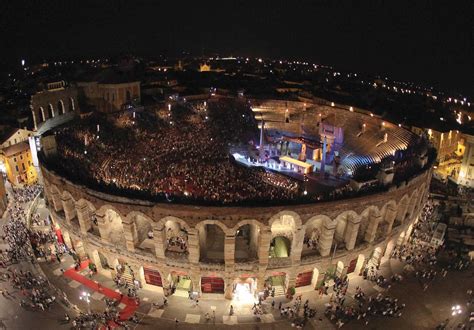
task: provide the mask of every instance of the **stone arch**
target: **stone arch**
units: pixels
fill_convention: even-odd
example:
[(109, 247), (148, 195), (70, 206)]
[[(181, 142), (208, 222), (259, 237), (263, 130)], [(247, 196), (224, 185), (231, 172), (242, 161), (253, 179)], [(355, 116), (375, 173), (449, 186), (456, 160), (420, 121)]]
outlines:
[(53, 105), (50, 102), (47, 107), (48, 117), (48, 119), (54, 118), (55, 117), (55, 113)]
[(143, 213), (138, 211), (133, 211), (126, 215), (126, 223), (131, 224), (131, 229), (133, 242), (135, 247), (142, 249), (149, 249), (153, 251), (154, 246), (153, 241), (153, 220)]
[(77, 216), (76, 209), (75, 204), (76, 206), (76, 202), (70, 192), (64, 190), (61, 196), (61, 199), (65, 216), (66, 220), (69, 221), (73, 221), (74, 218), (76, 220), (76, 224), (79, 225), (77, 221)]
[(383, 255), (383, 252), (382, 247), (379, 246), (375, 248), (370, 259), (369, 263), (374, 266), (377, 267), (380, 265), (380, 262)]
[[(205, 262), (216, 263), (223, 263), (225, 259), (224, 258), (225, 242), (226, 236), (229, 230), (223, 223), (217, 220), (204, 220), (197, 224), (196, 228), (198, 231), (199, 242), (200, 260)], [(206, 239), (210, 236), (214, 239)]]
[(209, 220), (204, 220), (198, 223), (195, 227), (197, 230), (201, 229), (205, 227), (205, 225), (215, 225), (221, 228), (224, 233), (228, 233), (229, 231), (229, 229), (225, 224), (218, 220), (211, 220), (207, 219)]
[(287, 241), (282, 239), (274, 240), (278, 237), (286, 237), (290, 241), (291, 245), (289, 249), (291, 252), (291, 257), (296, 260), (300, 260), (304, 236), (304, 232), (302, 228), (300, 215), (292, 211), (284, 210), (274, 215), (269, 221), (270, 229), (272, 240), (270, 241), (269, 254), (271, 256), (273, 251), (278, 251), (277, 247), (285, 248)]
[(234, 259), (237, 261), (241, 261), (256, 260), (258, 257), (258, 252), (260, 237), (260, 232), (265, 226), (256, 220), (242, 220), (231, 229), (235, 236), (235, 240)]
[(76, 202), (76, 207), (77, 217), (80, 225), (83, 232), (90, 232), (95, 235), (100, 237), (100, 233), (96, 216), (96, 209), (94, 205), (86, 199), (82, 198)]
[(58, 114), (59, 115), (65, 114), (66, 112), (64, 104), (64, 102), (60, 99), (57, 104)]
[(63, 206), (61, 200), (61, 195), (60, 191), (57, 186), (53, 184), (51, 187), (50, 192), (51, 190), (51, 198), (52, 196), (54, 210), (57, 212), (59, 212), (63, 210)]
[(155, 268), (145, 266), (141, 265), (138, 270), (138, 276), (142, 285), (142, 287), (146, 289), (163, 293), (163, 290), (165, 279), (163, 275), (163, 272)]
[(190, 227), (187, 222), (180, 218), (172, 216), (167, 216), (162, 218), (156, 223), (158, 228), (165, 228), (166, 227), (166, 223), (169, 221), (175, 222), (179, 224), (181, 228), (183, 228), (187, 231), (189, 232), (190, 231)]
[(126, 242), (124, 228), (122, 219), (124, 218), (117, 209), (110, 205), (103, 205), (97, 212), (98, 221), (101, 238), (115, 245), (125, 246)]
[(293, 211), (285, 210), (279, 212), (271, 217), (268, 223), (268, 225), (271, 229), (273, 226), (274, 222), (278, 221), (280, 222), (284, 222), (289, 220), (289, 217), (291, 217), (294, 223), (294, 227), (299, 229), (302, 225), (301, 217), (295, 212)]
[(270, 247), (269, 256), (273, 258), (286, 258), (290, 256), (292, 251), (291, 246), (292, 246), (291, 241), (288, 237), (279, 235), (274, 237), (273, 238), (270, 245)]
[(416, 202), (416, 208), (415, 206), (416, 214), (418, 214), (422, 210), (424, 205), (422, 205), (425, 192), (426, 188), (426, 184), (423, 182), (424, 183), (420, 186), (419, 191), (418, 198)]
[(395, 239), (391, 239), (387, 244), (385, 248), (385, 251), (382, 259), (381, 262), (382, 263), (391, 258), (393, 252), (396, 245)]
[(39, 111), (40, 117), (38, 117), (42, 120), (39, 122), (45, 122), (47, 120), (45, 112), (43, 107), (39, 107)]
[(318, 284), (319, 272), (318, 268), (314, 267), (314, 268), (306, 270), (297, 274), (295, 283), (295, 287), (311, 287), (311, 289), (315, 289), (316, 288)]
[(369, 206), (361, 213), (360, 218), (360, 223), (358, 232), (356, 246), (364, 241), (370, 243), (372, 243), (376, 238), (376, 233), (379, 226), (380, 218), (380, 213), (379, 209), (375, 206)]
[(158, 233), (161, 231), (166, 256), (171, 257), (176, 256), (177, 252), (181, 258), (182, 254), (188, 252), (188, 236), (191, 230), (195, 231), (190, 228), (188, 224), (183, 220), (179, 218), (171, 216), (167, 216), (159, 220), (157, 228), (159, 229)]
[(69, 99), (69, 111), (71, 112), (75, 111), (75, 103), (73, 98), (71, 96)]
[(413, 216), (415, 214), (415, 210), (417, 202), (418, 189), (415, 189), (412, 193), (409, 199), (408, 209), (407, 210), (407, 215), (406, 217), (410, 220)]
[(386, 230), (385, 235), (387, 235), (390, 233), (397, 214), (397, 204), (394, 200), (390, 200), (385, 204), (384, 205), (381, 210), (382, 221), (385, 225), (386, 226)]
[(394, 224), (394, 227), (398, 226), (404, 223), (406, 216), (409, 204), (409, 199), (408, 195), (404, 195), (400, 201), (397, 207), (397, 213)]
[(352, 250), (354, 248), (357, 236), (360, 219), (359, 215), (355, 211), (349, 210), (351, 211), (346, 211), (338, 215), (335, 220), (336, 226), (334, 235), (335, 239), (334, 240), (336, 244), (343, 244), (348, 250)]
[[(320, 240), (323, 240), (323, 235), (325, 233), (326, 229), (332, 227), (334, 223), (332, 219), (325, 215), (317, 215), (312, 217), (305, 223), (304, 228), (304, 239), (303, 243), (302, 256), (319, 255), (321, 254), (321, 244)], [(334, 233), (332, 230), (332, 236)], [(326, 236), (324, 239), (328, 239)]]
[(355, 267), (354, 272), (356, 275), (360, 275), (362, 270), (363, 270), (365, 262), (366, 259), (364, 254), (359, 254), (357, 260)]

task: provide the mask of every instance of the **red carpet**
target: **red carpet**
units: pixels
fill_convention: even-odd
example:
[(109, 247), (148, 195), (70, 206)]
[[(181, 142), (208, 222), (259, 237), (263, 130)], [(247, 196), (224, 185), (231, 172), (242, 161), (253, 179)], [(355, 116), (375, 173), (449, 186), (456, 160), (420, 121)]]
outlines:
[[(109, 298), (113, 299), (125, 304), (126, 306), (120, 313), (120, 320), (123, 321), (128, 320), (134, 313), (138, 306), (135, 299), (121, 294), (109, 288), (100, 285), (100, 291), (99, 288), (99, 284), (92, 280), (82, 275), (72, 267), (64, 272), (65, 276), (78, 282), (86, 286), (94, 291), (100, 292)], [(87, 260), (82, 262), (79, 270), (83, 270), (89, 266), (89, 260)]]

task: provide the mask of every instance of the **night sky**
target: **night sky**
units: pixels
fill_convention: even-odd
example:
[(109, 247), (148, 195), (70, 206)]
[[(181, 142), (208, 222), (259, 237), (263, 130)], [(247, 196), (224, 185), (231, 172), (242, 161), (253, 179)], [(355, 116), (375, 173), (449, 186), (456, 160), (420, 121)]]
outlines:
[(2, 1), (0, 13), (1, 53), (0, 64), (4, 69), (23, 58), (30, 60), (71, 58), (83, 56), (110, 56), (121, 54), (153, 55), (157, 54), (174, 55), (186, 50), (197, 55), (215, 53), (262, 57), (300, 59), (360, 72), (388, 74), (391, 78), (424, 82), (474, 95), (474, 46), (474, 1), (353, 1), (213, 1), (91, 1), (16, 1)]

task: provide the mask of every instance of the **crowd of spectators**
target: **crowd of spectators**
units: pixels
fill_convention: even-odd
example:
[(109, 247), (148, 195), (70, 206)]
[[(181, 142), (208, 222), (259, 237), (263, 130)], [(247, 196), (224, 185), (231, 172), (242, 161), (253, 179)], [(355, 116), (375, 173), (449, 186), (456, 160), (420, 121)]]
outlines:
[[(35, 248), (38, 244), (51, 240), (48, 234), (32, 230), (28, 227), (26, 214), (25, 210), (35, 197), (40, 193), (41, 188), (38, 184), (23, 188), (13, 188), (7, 215), (7, 221), (3, 227), (3, 240), (8, 244), (8, 248), (4, 251), (0, 251), (1, 257), (1, 265), (7, 269), (2, 275), (4, 280), (9, 280), (14, 288), (20, 291), (21, 295), (20, 304), (24, 309), (43, 311), (47, 310), (56, 301), (56, 297), (51, 291), (48, 282), (44, 277), (36, 275), (28, 271), (12, 267), (12, 265), (23, 261), (36, 263)], [(3, 296), (7, 297), (12, 295), (5, 287), (2, 291)], [(33, 250), (30, 244), (24, 244), (30, 241), (33, 245)]]
[(155, 114), (147, 112), (116, 115), (114, 119), (94, 116), (76, 122), (60, 129), (56, 133), (58, 152), (55, 167), (83, 183), (87, 182), (99, 187), (129, 193), (134, 192), (136, 196), (150, 196), (155, 199), (168, 200), (191, 200), (225, 204), (246, 201), (278, 201), (292, 199), (295, 195), (295, 189), (281, 178), (274, 178), (263, 169), (253, 169), (238, 165), (229, 153), (229, 147), (234, 144), (245, 143), (255, 140), (257, 131), (256, 123), (249, 105), (242, 102), (219, 101), (210, 103), (205, 111), (194, 112), (192, 107), (176, 104), (169, 110), (169, 122)]

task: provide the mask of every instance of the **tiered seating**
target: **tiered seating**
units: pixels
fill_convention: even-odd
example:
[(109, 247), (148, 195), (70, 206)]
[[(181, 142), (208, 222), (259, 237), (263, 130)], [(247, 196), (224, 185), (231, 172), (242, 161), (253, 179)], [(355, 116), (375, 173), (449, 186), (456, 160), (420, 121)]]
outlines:
[[(266, 128), (298, 134), (304, 133), (312, 135), (318, 135), (317, 124), (320, 115), (325, 122), (344, 129), (344, 144), (336, 147), (341, 157), (343, 168), (348, 172), (354, 173), (358, 167), (364, 166), (379, 162), (384, 158), (393, 154), (397, 150), (403, 150), (412, 142), (413, 136), (410, 132), (388, 122), (382, 127), (383, 120), (359, 113), (326, 106), (308, 107), (303, 113), (303, 108), (293, 102), (286, 102), (269, 101), (256, 107), (255, 117), (259, 120), (262, 115), (266, 123)], [(290, 123), (285, 123), (285, 112), (288, 107), (291, 119)], [(388, 134), (387, 142), (383, 142), (385, 132)], [(364, 122), (366, 126), (364, 132), (360, 135)]]

